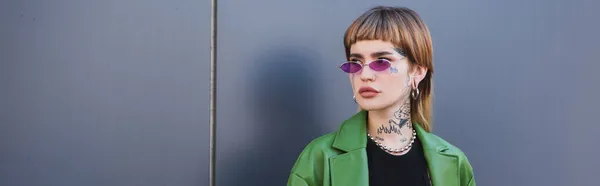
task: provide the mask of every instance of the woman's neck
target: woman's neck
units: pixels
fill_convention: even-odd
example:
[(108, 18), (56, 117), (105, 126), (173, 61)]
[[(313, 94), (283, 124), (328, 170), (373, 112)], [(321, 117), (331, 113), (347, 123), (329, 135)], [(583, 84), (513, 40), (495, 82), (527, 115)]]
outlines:
[(401, 147), (409, 142), (413, 135), (411, 118), (410, 99), (406, 99), (406, 100), (395, 106), (380, 110), (368, 111), (368, 131), (371, 136), (387, 146), (394, 148)]

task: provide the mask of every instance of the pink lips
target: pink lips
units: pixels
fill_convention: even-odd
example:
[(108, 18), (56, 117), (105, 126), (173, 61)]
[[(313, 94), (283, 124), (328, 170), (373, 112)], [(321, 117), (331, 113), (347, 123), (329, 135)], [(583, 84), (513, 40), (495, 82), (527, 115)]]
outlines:
[(374, 97), (380, 93), (380, 91), (368, 86), (362, 86), (358, 91), (359, 95), (364, 98), (370, 98)]

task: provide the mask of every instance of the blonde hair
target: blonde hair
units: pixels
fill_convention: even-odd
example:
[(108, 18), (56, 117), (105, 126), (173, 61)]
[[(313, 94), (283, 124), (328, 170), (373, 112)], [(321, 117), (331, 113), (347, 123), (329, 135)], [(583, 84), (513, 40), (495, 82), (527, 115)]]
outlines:
[[(426, 25), (415, 11), (405, 7), (395, 7), (377, 6), (364, 13), (351, 24), (346, 31), (344, 37), (344, 44), (347, 60), (349, 57), (350, 51), (350, 47), (358, 41), (367, 40), (381, 40), (390, 42), (398, 48), (402, 50), (411, 64), (411, 69), (416, 65), (424, 67), (428, 69), (424, 79), (417, 85), (420, 95), (411, 101), (411, 119), (427, 131), (431, 131), (432, 115), (432, 104), (433, 82), (432, 78), (433, 72), (433, 51), (431, 37), (428, 29)], [(358, 111), (362, 111), (359, 105)]]

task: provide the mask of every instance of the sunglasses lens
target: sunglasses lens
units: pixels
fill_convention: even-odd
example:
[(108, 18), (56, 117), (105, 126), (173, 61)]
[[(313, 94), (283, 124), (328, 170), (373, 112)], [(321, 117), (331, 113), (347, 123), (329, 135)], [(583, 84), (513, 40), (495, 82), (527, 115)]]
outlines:
[(388, 69), (391, 65), (389, 61), (380, 59), (381, 60), (377, 60), (370, 63), (369, 66), (372, 69), (376, 71), (382, 71)]
[(340, 68), (345, 72), (348, 73), (355, 73), (361, 70), (362, 66), (359, 64), (351, 62), (347, 62), (343, 64), (342, 64)]

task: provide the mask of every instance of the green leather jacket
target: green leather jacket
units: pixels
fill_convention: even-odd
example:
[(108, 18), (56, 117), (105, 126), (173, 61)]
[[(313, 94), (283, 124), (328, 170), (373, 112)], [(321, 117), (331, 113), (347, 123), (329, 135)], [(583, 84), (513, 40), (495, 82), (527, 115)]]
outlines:
[[(343, 123), (338, 131), (324, 135), (314, 140), (304, 148), (292, 169), (287, 184), (289, 186), (369, 186), (366, 146), (366, 130), (366, 111), (361, 111), (350, 118)], [(475, 186), (475, 181), (472, 168), (465, 154), (458, 148), (452, 145), (441, 138), (424, 130), (416, 123), (415, 127), (418, 137), (422, 144), (431, 180), (432, 186)]]

